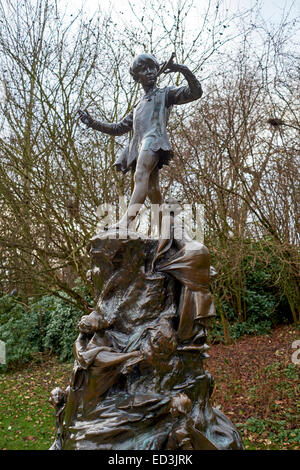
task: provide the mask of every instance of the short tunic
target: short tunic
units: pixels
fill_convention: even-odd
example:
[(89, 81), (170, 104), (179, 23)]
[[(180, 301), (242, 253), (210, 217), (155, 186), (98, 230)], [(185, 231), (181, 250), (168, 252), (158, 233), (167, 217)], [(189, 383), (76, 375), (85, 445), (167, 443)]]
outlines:
[(169, 162), (173, 155), (173, 151), (167, 133), (166, 128), (171, 109), (173, 105), (189, 103), (201, 97), (202, 93), (201, 84), (190, 71), (185, 71), (185, 75), (189, 85), (179, 87), (171, 86), (163, 88), (155, 88), (141, 98), (130, 113), (121, 121), (115, 124), (111, 124), (94, 121), (90, 124), (90, 127), (115, 136), (121, 135), (133, 131), (132, 139), (117, 159), (114, 165), (116, 169), (125, 173), (131, 169), (135, 169), (138, 158), (141, 151), (152, 151), (158, 156), (158, 169)]
[(173, 151), (166, 131), (166, 127), (172, 106), (166, 106), (169, 87), (162, 89), (157, 88), (153, 93), (146, 97), (143, 97), (135, 106), (132, 112), (133, 124), (133, 136), (130, 142), (115, 163), (116, 169), (125, 173), (130, 169), (134, 170), (136, 165), (137, 159), (140, 152), (150, 150), (158, 155), (158, 168), (161, 168), (164, 164), (168, 164), (169, 160), (173, 157)]

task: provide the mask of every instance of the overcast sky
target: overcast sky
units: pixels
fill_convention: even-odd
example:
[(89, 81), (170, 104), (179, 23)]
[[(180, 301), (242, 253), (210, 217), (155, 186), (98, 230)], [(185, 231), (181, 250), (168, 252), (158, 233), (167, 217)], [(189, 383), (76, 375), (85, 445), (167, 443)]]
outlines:
[[(224, 0), (227, 6), (232, 13), (240, 9), (248, 8), (257, 4), (261, 5), (261, 12), (265, 21), (275, 23), (279, 22), (283, 11), (287, 12), (290, 11), (290, 18), (295, 18), (300, 16), (300, 4), (299, 0)], [(67, 6), (67, 8), (71, 13), (75, 9), (84, 4), (86, 12), (92, 13), (99, 6), (104, 9), (108, 9), (113, 8), (124, 12), (124, 14), (131, 14), (128, 4), (128, 0), (58, 0), (59, 5), (63, 8)], [(206, 7), (210, 0), (196, 0), (195, 4), (199, 3), (199, 11), (206, 8)], [(135, 0), (132, 2), (138, 4), (141, 0)], [(178, 0), (173, 0), (175, 5)]]

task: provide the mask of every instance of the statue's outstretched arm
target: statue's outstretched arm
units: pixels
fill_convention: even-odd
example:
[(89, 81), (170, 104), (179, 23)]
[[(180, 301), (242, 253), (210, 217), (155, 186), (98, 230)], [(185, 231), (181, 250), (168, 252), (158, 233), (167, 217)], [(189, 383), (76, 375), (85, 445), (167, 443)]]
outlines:
[(133, 120), (133, 111), (128, 114), (123, 120), (119, 122), (114, 124), (106, 123), (93, 119), (87, 110), (81, 111), (83, 110), (77, 110), (81, 121), (89, 127), (107, 134), (115, 136), (119, 136), (127, 133), (132, 130)]

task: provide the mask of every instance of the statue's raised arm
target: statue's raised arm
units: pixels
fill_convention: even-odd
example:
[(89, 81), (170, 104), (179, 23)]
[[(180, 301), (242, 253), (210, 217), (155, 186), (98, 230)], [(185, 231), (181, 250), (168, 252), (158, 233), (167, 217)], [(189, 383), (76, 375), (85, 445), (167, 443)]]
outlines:
[(178, 72), (182, 73), (185, 78), (187, 82), (187, 85), (176, 87), (174, 86), (169, 88), (167, 100), (167, 106), (185, 104), (194, 101), (202, 97), (203, 92), (201, 84), (194, 74), (187, 66), (180, 64), (176, 64), (171, 62), (164, 73)]

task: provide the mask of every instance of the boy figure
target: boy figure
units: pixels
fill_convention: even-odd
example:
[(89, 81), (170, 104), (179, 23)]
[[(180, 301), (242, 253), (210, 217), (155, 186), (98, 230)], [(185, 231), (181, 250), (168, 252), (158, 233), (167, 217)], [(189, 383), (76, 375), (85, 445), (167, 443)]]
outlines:
[(137, 83), (141, 83), (145, 93), (132, 110), (123, 120), (115, 124), (106, 123), (94, 120), (87, 111), (79, 110), (80, 120), (89, 127), (114, 136), (120, 136), (132, 130), (134, 135), (128, 146), (115, 163), (117, 170), (126, 172), (130, 169), (135, 169), (134, 180), (134, 188), (127, 211), (118, 223), (110, 228), (121, 229), (127, 229), (136, 216), (137, 210), (144, 202), (148, 194), (152, 204), (162, 204), (163, 201), (159, 185), (159, 169), (173, 157), (173, 152), (166, 131), (166, 127), (169, 115), (173, 105), (181, 105), (198, 99), (203, 95), (201, 85), (192, 72), (184, 65), (176, 64), (171, 61), (167, 63), (164, 73), (181, 72), (184, 76), (187, 82), (186, 86), (177, 87), (173, 86), (162, 88), (156, 86), (160, 66), (155, 57), (147, 53), (143, 53), (135, 58), (129, 72)]

